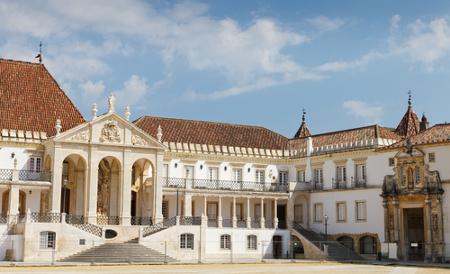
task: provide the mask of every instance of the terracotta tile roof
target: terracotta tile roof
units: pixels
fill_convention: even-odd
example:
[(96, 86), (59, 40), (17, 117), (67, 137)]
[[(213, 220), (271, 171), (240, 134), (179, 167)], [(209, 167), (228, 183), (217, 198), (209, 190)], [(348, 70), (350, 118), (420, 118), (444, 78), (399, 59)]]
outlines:
[(203, 144), (227, 146), (272, 149), (282, 150), (287, 147), (288, 138), (263, 127), (222, 123), (179, 119), (148, 116), (144, 116), (133, 122), (152, 136), (156, 136), (158, 126), (161, 125), (163, 137), (162, 138), (163, 142), (193, 143), (198, 144)]
[(411, 102), (411, 95), (408, 100), (408, 108), (406, 112), (397, 127), (395, 131), (399, 135), (407, 137), (417, 135), (420, 131), (420, 123), (418, 118), (412, 107)]
[[(375, 139), (380, 138), (394, 140), (400, 140), (401, 138), (395, 133), (391, 129), (376, 125), (371, 125), (371, 126), (349, 129), (340, 131), (323, 133), (309, 136), (312, 138), (313, 147), (320, 147), (330, 145), (338, 145), (347, 143), (351, 143)], [(289, 140), (289, 145), (290, 149), (298, 150), (299, 149), (306, 149), (306, 143), (307, 137), (302, 138), (297, 138)]]
[(2, 59), (0, 59), (0, 129), (11, 129), (46, 132), (49, 137), (55, 134), (55, 125), (56, 119), (60, 119), (64, 131), (76, 126), (85, 121), (81, 114), (47, 70), (44, 65), (40, 64)]
[[(410, 139), (412, 145), (430, 144), (439, 143), (445, 143), (450, 142), (450, 124), (447, 123), (443, 124), (437, 124), (425, 130), (414, 136), (411, 136)], [(395, 148), (402, 147), (407, 145), (407, 140), (405, 139), (398, 142), (388, 147), (390, 148)]]

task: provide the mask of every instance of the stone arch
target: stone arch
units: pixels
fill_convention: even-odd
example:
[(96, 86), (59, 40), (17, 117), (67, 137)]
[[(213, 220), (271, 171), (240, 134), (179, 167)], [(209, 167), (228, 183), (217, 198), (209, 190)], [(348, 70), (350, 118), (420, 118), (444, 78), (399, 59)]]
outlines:
[[(26, 203), (26, 192), (22, 190), (19, 190), (19, 199), (18, 210), (20, 215), (25, 215), (27, 210)], [(2, 197), (2, 208), (1, 210), (2, 216), (8, 216), (9, 212), (9, 200), (10, 190), (8, 190), (3, 192)]]
[(343, 235), (339, 237), (336, 240), (343, 245), (348, 248), (352, 250), (354, 250), (354, 242), (353, 238), (347, 235)]
[(97, 224), (112, 224), (114, 225), (119, 224), (120, 209), (121, 203), (121, 192), (122, 178), (121, 174), (122, 172), (121, 163), (115, 156), (105, 156), (99, 161), (98, 166), (97, 200)]
[(62, 163), (61, 193), (61, 212), (63, 212), (74, 215), (82, 215), (84, 211), (85, 189), (86, 189), (87, 163), (86, 159), (82, 156), (78, 154), (68, 154), (64, 159)]
[(153, 208), (152, 208), (154, 196), (154, 187), (155, 169), (153, 163), (149, 159), (141, 158), (133, 162), (131, 173), (132, 171), (131, 182), (131, 210), (132, 224), (146, 224), (143, 220), (151, 217), (152, 215)]
[(291, 240), (292, 250), (291, 252), (294, 259), (304, 259), (305, 257), (305, 250), (302, 242), (297, 236), (293, 235), (291, 235)]

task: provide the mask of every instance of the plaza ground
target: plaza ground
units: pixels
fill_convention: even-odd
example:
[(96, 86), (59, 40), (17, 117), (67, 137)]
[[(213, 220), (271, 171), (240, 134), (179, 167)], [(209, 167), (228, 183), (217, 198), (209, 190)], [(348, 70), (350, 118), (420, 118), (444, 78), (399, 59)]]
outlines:
[(216, 274), (241, 273), (249, 274), (254, 273), (366, 273), (384, 273), (407, 274), (412, 273), (416, 274), (429, 273), (450, 273), (450, 269), (406, 266), (361, 265), (357, 264), (332, 263), (324, 262), (303, 262), (301, 263), (284, 263), (238, 264), (209, 264), (187, 265), (126, 265), (104, 266), (69, 266), (47, 267), (0, 267), (0, 273), (63, 273), (67, 274), (76, 273), (125, 273), (129, 274), (138, 273), (212, 273)]

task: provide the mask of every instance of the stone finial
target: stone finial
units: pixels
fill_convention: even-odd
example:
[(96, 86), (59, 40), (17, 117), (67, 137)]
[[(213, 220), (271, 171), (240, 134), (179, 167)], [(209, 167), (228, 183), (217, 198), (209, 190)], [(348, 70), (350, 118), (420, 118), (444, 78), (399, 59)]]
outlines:
[(127, 121), (129, 121), (130, 115), (131, 115), (130, 111), (130, 107), (127, 105), (125, 109), (125, 111), (124, 116)]
[(116, 100), (114, 95), (112, 93), (108, 98), (108, 107), (109, 105), (108, 113), (113, 113), (115, 110), (115, 100)]
[(160, 125), (159, 125), (157, 129), (157, 136), (156, 134), (158, 142), (161, 142), (162, 140), (162, 135), (163, 137), (162, 130), (162, 129)]
[(97, 119), (97, 113), (98, 109), (97, 108), (97, 104), (95, 103), (93, 103), (91, 111), (92, 113), (92, 119), (93, 121), (96, 117)]
[(56, 131), (56, 135), (59, 135), (61, 131), (62, 127), (61, 125), (61, 121), (62, 120), (58, 119), (57, 118), (55, 127)]

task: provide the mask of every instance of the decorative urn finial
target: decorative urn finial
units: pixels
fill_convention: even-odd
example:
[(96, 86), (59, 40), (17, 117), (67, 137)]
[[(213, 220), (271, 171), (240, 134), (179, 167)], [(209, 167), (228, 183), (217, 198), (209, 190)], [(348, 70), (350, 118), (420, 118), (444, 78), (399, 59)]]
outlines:
[(93, 121), (96, 117), (97, 119), (97, 113), (98, 109), (97, 108), (97, 104), (95, 103), (93, 103), (91, 111), (92, 113), (92, 119)]
[(125, 111), (124, 116), (127, 121), (129, 121), (130, 115), (131, 115), (130, 111), (130, 107), (127, 105), (125, 109)]
[(162, 129), (160, 125), (159, 125), (157, 129), (157, 138), (158, 142), (161, 142), (162, 140), (162, 135), (163, 137), (162, 130)]
[(112, 93), (108, 98), (108, 107), (109, 105), (108, 113), (113, 113), (115, 110), (115, 100), (116, 100), (114, 95)]
[(56, 135), (59, 135), (61, 131), (62, 127), (61, 125), (61, 121), (62, 120), (58, 119), (57, 118), (55, 127), (56, 131)]

